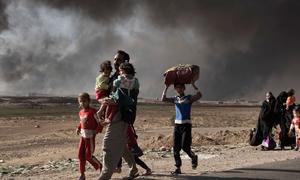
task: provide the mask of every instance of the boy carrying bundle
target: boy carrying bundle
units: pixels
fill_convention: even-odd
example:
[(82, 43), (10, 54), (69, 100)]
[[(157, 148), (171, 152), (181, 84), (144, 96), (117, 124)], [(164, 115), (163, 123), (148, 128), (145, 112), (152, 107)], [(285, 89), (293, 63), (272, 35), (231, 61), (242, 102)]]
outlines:
[[(175, 124), (173, 134), (173, 150), (175, 162), (176, 169), (170, 173), (173, 175), (181, 174), (181, 169), (182, 161), (181, 163), (180, 152), (182, 148), (185, 151), (191, 159), (192, 163), (192, 168), (196, 169), (198, 165), (198, 157), (191, 149), (192, 138), (191, 131), (192, 126), (191, 115), (191, 107), (194, 102), (198, 100), (202, 97), (201, 93), (195, 85), (195, 81), (199, 78), (199, 66), (197, 73), (190, 72), (190, 75), (186, 75), (180, 74), (182, 72), (176, 72), (176, 68), (172, 74), (176, 74), (176, 76), (170, 77), (165, 72), (165, 88), (162, 94), (161, 101), (167, 102), (174, 103), (176, 112)], [(174, 87), (178, 95), (170, 98), (166, 97), (167, 90), (171, 83), (174, 83)], [(184, 90), (185, 92), (185, 84), (192, 84), (196, 91), (195, 95), (185, 95)]]

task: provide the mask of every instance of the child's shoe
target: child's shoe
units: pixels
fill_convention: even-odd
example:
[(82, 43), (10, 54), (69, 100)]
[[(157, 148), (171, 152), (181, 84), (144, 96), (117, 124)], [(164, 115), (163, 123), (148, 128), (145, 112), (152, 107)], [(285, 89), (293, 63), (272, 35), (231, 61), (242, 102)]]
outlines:
[(136, 168), (130, 172), (128, 177), (124, 179), (131, 180), (139, 176), (139, 172), (137, 168)]
[(198, 157), (196, 154), (192, 159), (192, 169), (196, 170), (195, 169), (197, 168), (198, 164)]
[(281, 144), (280, 147), (281, 150), (285, 150), (285, 146)]
[(299, 146), (295, 146), (294, 151), (298, 151), (299, 150)]
[(145, 173), (141, 174), (144, 176), (147, 176), (152, 174), (152, 172), (150, 168), (148, 169), (147, 169)]
[(173, 175), (177, 175), (181, 174), (181, 169), (179, 168), (177, 168), (173, 171), (171, 171), (172, 176)]
[(77, 179), (80, 180), (85, 180), (85, 175), (84, 174), (82, 175)]

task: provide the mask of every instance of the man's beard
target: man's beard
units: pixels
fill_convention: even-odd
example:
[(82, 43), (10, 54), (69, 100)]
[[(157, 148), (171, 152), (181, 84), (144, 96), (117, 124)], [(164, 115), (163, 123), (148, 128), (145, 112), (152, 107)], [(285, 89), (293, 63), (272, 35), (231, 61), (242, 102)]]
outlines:
[(120, 65), (118, 64), (114, 64), (114, 67), (117, 72), (118, 70)]

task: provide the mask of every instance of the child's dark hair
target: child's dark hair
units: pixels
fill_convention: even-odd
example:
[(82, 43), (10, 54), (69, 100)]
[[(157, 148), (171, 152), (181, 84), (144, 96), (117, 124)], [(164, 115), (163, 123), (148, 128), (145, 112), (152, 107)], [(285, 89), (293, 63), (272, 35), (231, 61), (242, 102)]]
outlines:
[(295, 90), (293, 89), (291, 89), (287, 92), (288, 96), (293, 96), (295, 94)]
[(294, 111), (300, 114), (300, 105), (299, 104), (295, 106)]
[(130, 61), (130, 57), (129, 54), (122, 50), (118, 50), (117, 53), (123, 56), (123, 60), (126, 62), (129, 62)]
[(135, 68), (134, 67), (131, 63), (125, 62), (126, 63), (122, 63), (119, 67), (119, 69), (120, 69), (126, 73), (124, 74), (135, 75), (136, 71), (135, 73)]
[(174, 83), (174, 88), (179, 87), (185, 88), (185, 84), (179, 83)]
[(107, 61), (102, 62), (99, 67), (100, 68), (100, 72), (104, 72), (105, 69), (110, 69), (108, 70), (112, 71), (112, 66), (110, 61), (109, 60), (105, 60)]
[(88, 99), (86, 100), (90, 101), (90, 95), (88, 93), (84, 92), (80, 94), (79, 94), (78, 98), (83, 99)]

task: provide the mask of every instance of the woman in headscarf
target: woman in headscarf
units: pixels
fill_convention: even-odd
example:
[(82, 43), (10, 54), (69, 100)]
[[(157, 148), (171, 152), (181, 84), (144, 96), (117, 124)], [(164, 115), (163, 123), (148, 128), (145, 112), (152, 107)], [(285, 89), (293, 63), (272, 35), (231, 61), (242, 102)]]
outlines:
[(276, 100), (272, 93), (271, 92), (267, 92), (266, 95), (266, 99), (262, 104), (259, 116), (258, 125), (259, 123), (259, 128), (262, 132), (262, 138), (263, 136), (262, 148), (265, 149), (272, 149), (276, 147), (272, 147), (270, 146), (274, 146), (274, 142), (273, 145), (270, 145), (270, 141), (273, 140), (271, 136), (272, 129), (275, 123), (275, 118), (274, 109)]

